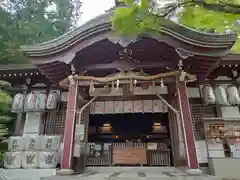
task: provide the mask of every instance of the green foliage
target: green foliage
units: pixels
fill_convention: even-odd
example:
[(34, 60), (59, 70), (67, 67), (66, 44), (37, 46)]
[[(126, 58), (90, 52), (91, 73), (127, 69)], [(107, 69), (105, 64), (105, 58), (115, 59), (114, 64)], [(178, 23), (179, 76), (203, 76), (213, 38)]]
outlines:
[(19, 45), (32, 44), (40, 42), (45, 41), (58, 37), (67, 31), (75, 24), (76, 16), (79, 16), (78, 8), (77, 10), (71, 0), (29, 0), (8, 0), (7, 7), (0, 7), (0, 64), (19, 63), (23, 63), (27, 61), (27, 60), (23, 55), (19, 48)]
[[(231, 29), (240, 33), (239, 25), (236, 23), (240, 18), (240, 14), (233, 14), (209, 10), (199, 6), (195, 6), (193, 7), (186, 7), (183, 12), (180, 16), (180, 23), (192, 28), (203, 29), (207, 31), (213, 29), (218, 33), (224, 33), (227, 29)], [(233, 52), (240, 53), (240, 43), (239, 39), (238, 39), (232, 50)]]
[[(12, 100), (12, 98), (8, 93), (1, 90), (0, 93), (0, 147), (6, 142), (7, 138), (9, 135), (9, 128), (11, 128), (13, 120), (13, 117), (11, 113), (10, 114), (10, 110), (13, 98)], [(0, 84), (1, 85), (5, 85), (6, 83), (1, 81)]]
[(149, 0), (145, 0), (141, 1), (144, 3), (140, 4), (137, 4), (133, 3), (133, 0), (127, 0), (124, 2), (128, 5), (125, 7), (121, 7), (117, 8), (112, 18), (113, 25), (113, 29), (118, 33), (121, 35), (138, 35), (143, 33), (147, 31), (153, 31), (158, 30), (159, 24), (159, 19), (156, 19), (156, 18), (152, 13), (148, 11), (148, 6)]
[[(233, 30), (240, 34), (240, 24), (236, 22), (240, 21), (240, 1), (238, 0), (195, 0), (179, 0), (178, 3), (168, 3), (161, 7), (158, 0), (141, 0), (137, 2), (139, 3), (134, 3), (134, 0), (125, 0), (126, 7), (118, 7), (115, 12), (112, 18), (112, 22), (113, 28), (118, 34), (123, 35), (138, 35), (148, 31), (158, 32), (161, 27), (161, 20), (164, 18), (169, 18), (175, 16), (175, 18), (178, 18), (179, 23), (198, 30), (202, 31), (220, 33), (224, 33), (228, 29)], [(240, 53), (240, 40), (238, 39), (232, 50), (232, 51), (236, 53)]]

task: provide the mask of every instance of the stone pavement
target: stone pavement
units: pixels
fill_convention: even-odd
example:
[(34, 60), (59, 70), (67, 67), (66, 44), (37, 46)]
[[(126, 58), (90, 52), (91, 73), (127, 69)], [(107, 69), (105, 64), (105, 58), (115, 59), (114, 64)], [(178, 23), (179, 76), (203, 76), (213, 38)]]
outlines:
[(196, 180), (213, 179), (206, 175), (196, 176), (191, 176), (184, 173), (170, 173), (166, 172), (158, 173), (137, 172), (132, 173), (128, 172), (117, 172), (115, 173), (110, 174), (96, 173), (88, 173), (83, 175), (79, 175), (75, 178), (80, 179), (87, 179), (98, 180), (102, 179), (107, 180), (107, 179), (114, 180), (131, 180), (129, 179), (136, 180), (171, 180), (175, 179), (184, 180)]
[(56, 170), (50, 169), (29, 169), (7, 170), (0, 170), (0, 180), (220, 180), (223, 178), (218, 178), (214, 176), (205, 175), (197, 176), (190, 175), (186, 173), (179, 170), (158, 169), (144, 168), (133, 168), (129, 167), (125, 169), (118, 168), (114, 168), (109, 170), (109, 168), (100, 170), (98, 172), (92, 170), (99, 170), (97, 169), (92, 169), (83, 174), (78, 175), (66, 176), (56, 176)]
[(0, 180), (40, 180), (41, 177), (54, 177), (55, 174), (56, 176), (56, 170), (54, 169), (0, 169)]
[(219, 180), (222, 178), (213, 177), (215, 176), (203, 175), (195, 176), (180, 172), (163, 172), (159, 173), (147, 172), (111, 172), (107, 173), (99, 172), (88, 172), (80, 175), (70, 176), (56, 176), (45, 178), (40, 178), (43, 180)]

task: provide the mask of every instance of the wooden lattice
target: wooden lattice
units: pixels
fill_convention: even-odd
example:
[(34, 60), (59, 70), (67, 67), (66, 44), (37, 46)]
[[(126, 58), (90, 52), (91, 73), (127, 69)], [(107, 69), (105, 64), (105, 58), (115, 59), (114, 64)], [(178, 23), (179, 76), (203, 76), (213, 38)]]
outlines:
[(168, 150), (151, 150), (153, 151), (148, 151), (148, 160), (150, 165), (166, 166), (171, 166), (170, 153), (172, 153)]
[(60, 106), (59, 110), (50, 112), (46, 121), (45, 128), (45, 134), (48, 135), (62, 135), (64, 132), (65, 123), (66, 115), (67, 103), (61, 103)]
[(199, 140), (203, 140), (205, 137), (205, 133), (203, 121), (203, 117), (216, 117), (216, 107), (209, 105), (201, 105), (203, 104), (199, 103), (199, 99), (198, 101), (190, 100), (191, 111), (192, 115), (192, 123), (195, 136), (196, 139)]

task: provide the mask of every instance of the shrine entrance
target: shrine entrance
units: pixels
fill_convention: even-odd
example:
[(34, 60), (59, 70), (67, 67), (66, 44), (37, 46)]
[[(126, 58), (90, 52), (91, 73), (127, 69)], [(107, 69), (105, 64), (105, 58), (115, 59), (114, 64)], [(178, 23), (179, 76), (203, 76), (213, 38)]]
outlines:
[[(88, 147), (87, 166), (173, 166), (172, 157), (172, 151), (169, 125), (168, 108), (159, 100), (139, 100), (131, 101), (98, 101), (93, 103), (89, 120), (88, 133)], [(110, 113), (111, 109), (110, 103), (112, 105), (114, 113)], [(103, 113), (100, 113), (101, 109), (105, 109)]]

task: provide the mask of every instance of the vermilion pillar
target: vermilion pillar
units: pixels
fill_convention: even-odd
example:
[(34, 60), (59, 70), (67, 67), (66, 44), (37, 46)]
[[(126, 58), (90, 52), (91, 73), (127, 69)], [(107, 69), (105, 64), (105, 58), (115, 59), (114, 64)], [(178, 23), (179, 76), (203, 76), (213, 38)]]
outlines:
[(198, 169), (200, 173), (196, 150), (195, 143), (194, 131), (193, 130), (191, 113), (187, 90), (186, 83), (184, 82), (179, 82), (176, 87), (177, 91), (178, 100), (181, 119), (183, 129), (183, 133), (186, 149), (187, 160), (188, 164), (188, 168), (196, 172), (197, 172)]
[[(171, 119), (169, 119), (169, 124), (171, 128), (171, 140), (174, 145), (173, 146), (174, 165), (179, 167), (183, 167), (186, 166), (187, 161), (186, 160), (186, 151), (185, 144), (183, 136), (183, 130), (180, 115), (179, 116), (175, 114), (171, 109), (169, 112), (169, 115)], [(168, 85), (168, 98), (169, 102), (172, 106), (178, 110), (180, 109), (179, 106), (179, 100), (177, 94), (177, 92), (176, 83)]]
[(66, 119), (65, 124), (65, 128), (63, 142), (63, 152), (61, 160), (61, 172), (64, 174), (68, 174), (73, 172), (72, 167), (73, 147), (75, 125), (75, 121), (77, 104), (78, 86), (76, 85), (70, 85), (69, 88), (68, 98), (67, 109)]

